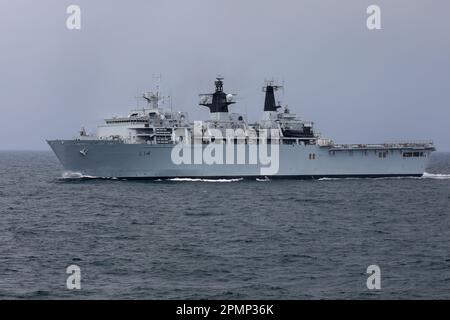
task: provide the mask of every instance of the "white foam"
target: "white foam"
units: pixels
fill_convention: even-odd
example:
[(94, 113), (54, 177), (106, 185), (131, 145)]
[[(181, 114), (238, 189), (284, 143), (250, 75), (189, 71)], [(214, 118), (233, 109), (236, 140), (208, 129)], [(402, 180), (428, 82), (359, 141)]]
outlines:
[[(432, 179), (443, 180), (450, 179), (450, 174), (429, 173), (425, 172), (421, 177), (410, 177), (406, 176), (400, 177), (381, 177), (377, 178), (357, 177), (336, 178), (326, 177), (317, 179), (317, 181), (349, 180), (368, 179), (374, 180), (393, 179)], [(167, 180), (171, 181), (182, 182), (235, 182), (242, 181), (244, 178), (226, 179), (213, 179), (191, 178), (172, 178)], [(107, 179), (118, 180), (118, 178), (114, 177), (110, 178), (85, 175), (79, 172), (65, 171), (62, 175), (61, 179)], [(256, 181), (261, 182), (266, 182), (272, 180), (267, 177), (263, 178), (256, 178)], [(160, 178), (156, 181), (162, 181)], [(124, 180), (126, 179), (119, 179)]]
[[(329, 181), (346, 180), (355, 180), (368, 179), (372, 179), (374, 178), (360, 177), (344, 177), (340, 178), (338, 177), (334, 178), (328, 177), (323, 177), (325, 178), (320, 178), (316, 180), (319, 181)], [(380, 178), (383, 179), (385, 178)]]
[(62, 179), (81, 179), (83, 178), (83, 174), (79, 172), (75, 172), (67, 171), (62, 173)]
[(450, 174), (434, 174), (425, 172), (422, 176), (418, 177), (410, 176), (402, 176), (394, 177), (396, 176), (388, 177), (369, 178), (367, 177), (357, 177), (335, 178), (326, 178), (328, 177), (317, 179), (319, 181), (324, 181), (345, 180), (355, 180), (360, 179), (381, 180), (395, 180), (400, 179), (398, 180), (407, 179), (436, 179), (441, 180), (446, 179), (450, 179)]
[(438, 180), (446, 179), (450, 179), (450, 174), (434, 174), (425, 172), (422, 177), (422, 178), (431, 179), (440, 179)]
[(174, 178), (170, 179), (166, 179), (170, 181), (183, 182), (237, 182), (243, 180), (243, 178), (233, 179), (210, 179), (192, 178)]
[[(65, 173), (64, 171), (61, 178), (64, 179), (98, 179), (101, 177), (86, 175), (81, 174), (83, 173), (78, 172), (66, 171)], [(116, 178), (111, 178), (114, 179), (118, 179)], [(107, 179), (105, 178), (104, 178), (102, 179)]]

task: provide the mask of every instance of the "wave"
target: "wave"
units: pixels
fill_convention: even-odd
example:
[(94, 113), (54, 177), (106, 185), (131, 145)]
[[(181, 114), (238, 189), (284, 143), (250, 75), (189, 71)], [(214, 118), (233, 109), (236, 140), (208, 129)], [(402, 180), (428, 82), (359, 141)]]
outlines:
[(437, 174), (429, 173), (425, 172), (421, 178), (428, 179), (437, 179), (441, 180), (446, 179), (450, 179), (450, 174)]
[(87, 176), (86, 176), (79, 172), (65, 171), (67, 172), (63, 172), (61, 178), (64, 179), (80, 179), (89, 178), (89, 177), (93, 178), (95, 177)]
[(362, 179), (379, 180), (393, 180), (414, 179), (436, 179), (441, 180), (446, 179), (450, 179), (450, 174), (437, 174), (424, 172), (424, 173), (421, 177), (407, 176), (402, 176), (394, 177), (396, 176), (388, 177), (380, 177), (376, 178), (364, 177), (354, 177), (336, 178), (326, 177), (318, 179), (316, 180), (320, 181), (324, 181), (345, 180), (358, 180)]
[(317, 181), (331, 181), (350, 180), (395, 180), (400, 179), (398, 180), (409, 179), (422, 179), (422, 177), (406, 176), (401, 176), (397, 177), (394, 176), (390, 177), (352, 177), (334, 178), (330, 178), (326, 177), (317, 179)]
[(172, 179), (167, 179), (168, 181), (183, 182), (236, 182), (244, 180), (242, 179), (244, 178), (230, 179), (211, 179), (193, 178), (170, 178)]
[(324, 177), (326, 178), (320, 178), (316, 180), (319, 181), (328, 181), (341, 180), (348, 179), (346, 178), (328, 178)]
[(339, 178), (339, 177), (334, 178), (330, 177), (323, 177), (325, 178), (320, 178), (316, 180), (319, 181), (330, 181), (347, 180), (354, 180), (371, 179), (371, 180), (378, 179), (386, 179), (384, 178), (377, 178), (359, 177), (343, 177)]
[[(450, 179), (450, 174), (432, 173), (425, 172), (421, 177), (406, 176), (392, 177), (381, 177), (377, 178), (359, 177), (325, 177), (317, 179), (317, 181), (328, 181), (351, 180), (360, 180), (362, 179), (379, 180), (406, 179), (428, 179), (445, 180)], [(127, 180), (125, 179), (119, 179), (116, 177), (104, 177), (85, 175), (79, 172), (66, 171), (62, 173), (61, 179), (66, 180), (89, 179), (121, 180)], [(244, 178), (216, 179), (192, 178), (170, 178), (166, 181), (185, 182), (235, 182), (242, 181)], [(264, 182), (271, 181), (271, 179), (267, 177), (262, 178), (256, 178), (256, 181), (260, 182)], [(162, 181), (160, 178), (155, 181)]]
[(67, 171), (62, 173), (61, 179), (66, 180), (76, 180), (81, 179), (79, 180), (88, 179), (97, 179), (114, 180), (118, 180), (118, 178), (116, 177), (102, 177), (87, 175), (85, 175), (79, 172), (78, 172)]

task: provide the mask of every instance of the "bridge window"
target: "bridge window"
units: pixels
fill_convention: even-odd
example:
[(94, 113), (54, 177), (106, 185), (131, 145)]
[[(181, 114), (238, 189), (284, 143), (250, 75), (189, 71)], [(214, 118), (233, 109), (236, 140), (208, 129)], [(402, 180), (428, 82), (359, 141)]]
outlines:
[(415, 157), (426, 157), (426, 153), (424, 152), (420, 152), (416, 151), (418, 152), (403, 152), (403, 156), (404, 158)]

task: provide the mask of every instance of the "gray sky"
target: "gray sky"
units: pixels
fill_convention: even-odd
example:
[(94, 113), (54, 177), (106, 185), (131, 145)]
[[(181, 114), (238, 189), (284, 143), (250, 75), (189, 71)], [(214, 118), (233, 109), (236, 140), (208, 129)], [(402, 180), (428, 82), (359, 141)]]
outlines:
[[(173, 96), (173, 108), (189, 112), (191, 120), (209, 118), (208, 109), (197, 105), (199, 93), (212, 91), (214, 77), (218, 74), (225, 76), (225, 91), (237, 93), (241, 99), (230, 110), (247, 114), (250, 120), (260, 119), (264, 96), (261, 90), (264, 79), (273, 77), (285, 81), (285, 93), (277, 95), (281, 101), (305, 119), (314, 121), (318, 130), (338, 143), (366, 143), (399, 140), (434, 139), (439, 151), (450, 151), (450, 2), (446, 0), (427, 1), (423, 0), (280, 0), (178, 0), (143, 1), (71, 0), (0, 0), (0, 149), (48, 149), (44, 140), (48, 138), (72, 138), (83, 124), (91, 132), (105, 117), (116, 114), (128, 114), (130, 107), (136, 107), (136, 92), (153, 88), (152, 73), (163, 73), (162, 90)], [(381, 6), (382, 30), (369, 31), (366, 26), (366, 9), (371, 3)], [(81, 6), (81, 30), (68, 30), (65, 23), (67, 18), (66, 9), (71, 3)]]

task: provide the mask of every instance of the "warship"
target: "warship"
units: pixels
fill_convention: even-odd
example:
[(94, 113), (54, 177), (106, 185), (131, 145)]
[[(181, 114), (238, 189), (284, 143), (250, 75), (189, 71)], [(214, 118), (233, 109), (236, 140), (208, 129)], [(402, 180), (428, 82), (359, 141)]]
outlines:
[(197, 178), (207, 179), (236, 178), (271, 179), (280, 177), (309, 179), (353, 177), (372, 177), (423, 176), (434, 148), (433, 141), (404, 141), (375, 144), (337, 144), (316, 132), (313, 122), (305, 121), (291, 112), (287, 106), (282, 107), (275, 99), (275, 93), (282, 87), (273, 81), (266, 81), (263, 90), (265, 96), (262, 118), (250, 124), (244, 115), (230, 112), (229, 107), (237, 102), (237, 95), (223, 92), (224, 79), (219, 77), (215, 79), (215, 92), (199, 95), (199, 105), (209, 108), (210, 120), (189, 122), (187, 113), (175, 111), (161, 106), (164, 97), (158, 92), (146, 92), (140, 98), (145, 102), (145, 106), (131, 111), (127, 116), (106, 118), (103, 124), (99, 125), (95, 134), (87, 134), (83, 127), (76, 138), (68, 139), (46, 140), (61, 163), (65, 171), (85, 177), (150, 179)]

